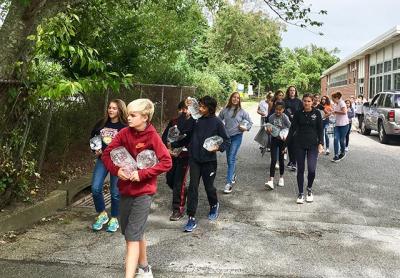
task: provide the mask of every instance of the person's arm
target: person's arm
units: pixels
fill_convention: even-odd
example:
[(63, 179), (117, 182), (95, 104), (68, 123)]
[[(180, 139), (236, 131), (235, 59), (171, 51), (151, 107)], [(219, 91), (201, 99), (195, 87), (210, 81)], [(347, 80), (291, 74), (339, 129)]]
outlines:
[(251, 127), (252, 129), (253, 123), (249, 115), (250, 114), (245, 111), (243, 110), (242, 109), (243, 113), (243, 119), (249, 122), (249, 129), (248, 127), (247, 131), (250, 131)]
[(284, 123), (284, 128), (286, 128), (290, 129), (291, 125), (291, 123), (289, 117), (285, 114), (284, 113), (284, 118), (283, 125)]
[(181, 132), (182, 134), (186, 134), (186, 136), (182, 139), (178, 141), (174, 142), (171, 143), (171, 147), (174, 148), (178, 148), (186, 146), (189, 144), (195, 127), (195, 120), (191, 117), (185, 121), (183, 132), (182, 130)]
[(162, 137), (162, 143), (163, 141), (164, 145), (167, 145), (168, 141), (168, 132), (169, 130), (172, 126), (172, 120), (170, 121), (169, 122), (167, 126), (164, 130), (161, 139)]
[(335, 110), (335, 114), (342, 114), (347, 115), (347, 107), (345, 103), (341, 101), (340, 101), (338, 105), (339, 105), (339, 109), (341, 110)]
[(229, 146), (231, 142), (230, 143), (230, 138), (227, 133), (225, 127), (222, 122), (219, 121), (217, 124), (217, 131), (219, 136), (223, 138), (223, 143), (219, 146), (218, 151), (223, 152), (225, 151), (228, 146)]
[[(258, 106), (257, 111), (258, 114), (262, 116), (265, 116), (266, 115), (266, 111), (261, 110), (262, 102), (263, 101), (261, 101)], [(268, 112), (268, 107), (267, 110)]]
[(289, 133), (287, 137), (286, 142), (287, 144), (291, 144), (289, 143), (292, 142), (294, 135), (298, 128), (298, 113), (295, 113), (293, 117), (289, 131)]
[(321, 153), (323, 152), (324, 139), (323, 134), (323, 126), (322, 117), (320, 113), (317, 113), (317, 128), (316, 126), (317, 131), (318, 143), (318, 152)]
[(223, 121), (225, 117), (225, 113), (226, 109), (225, 107), (223, 110), (221, 110), (218, 116), (221, 121)]
[(153, 167), (146, 169), (139, 169), (138, 172), (139, 180), (142, 181), (159, 175), (170, 170), (172, 166), (172, 160), (168, 150), (164, 144), (163, 145), (161, 139), (158, 134), (155, 133), (153, 137), (150, 139), (152, 143), (152, 146), (158, 160), (158, 163), (153, 166)]

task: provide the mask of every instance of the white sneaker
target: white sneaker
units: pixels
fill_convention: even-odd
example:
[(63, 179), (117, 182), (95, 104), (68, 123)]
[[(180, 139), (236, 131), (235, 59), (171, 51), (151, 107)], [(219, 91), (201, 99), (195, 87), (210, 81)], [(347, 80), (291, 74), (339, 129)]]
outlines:
[(299, 194), (296, 202), (298, 204), (304, 204), (304, 195), (303, 194)]
[(275, 169), (279, 169), (279, 164), (277, 163), (276, 162)]
[(345, 147), (345, 152), (349, 152), (349, 147)]
[(284, 153), (284, 160), (287, 160), (287, 153)]
[(229, 183), (225, 185), (223, 193), (224, 192), (226, 194), (228, 194), (232, 192), (232, 184), (229, 184)]
[(278, 182), (278, 186), (279, 186), (283, 187), (284, 185), (284, 181), (283, 177), (281, 177)]
[(306, 196), (306, 202), (310, 203), (313, 202), (313, 193), (310, 191), (309, 190)]
[(330, 154), (330, 150), (328, 149), (327, 148), (325, 154), (328, 155)]
[(138, 268), (136, 273), (135, 276), (137, 278), (153, 278), (152, 269), (151, 271), (151, 267), (149, 264), (148, 268), (149, 266), (149, 270), (150, 271), (146, 272), (141, 268), (140, 267)]
[(267, 189), (274, 189), (274, 187), (273, 180), (270, 180), (266, 182), (265, 185)]

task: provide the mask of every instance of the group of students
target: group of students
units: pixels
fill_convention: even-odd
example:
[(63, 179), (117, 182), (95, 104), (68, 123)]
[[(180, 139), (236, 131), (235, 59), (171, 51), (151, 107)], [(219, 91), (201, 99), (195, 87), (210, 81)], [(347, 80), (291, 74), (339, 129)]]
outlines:
[[(156, 181), (158, 175), (166, 172), (167, 184), (172, 190), (172, 208), (171, 221), (176, 221), (182, 218), (186, 212), (188, 220), (184, 227), (184, 232), (192, 232), (197, 226), (196, 214), (198, 202), (200, 178), (203, 182), (209, 205), (208, 219), (213, 222), (218, 218), (220, 205), (214, 182), (217, 170), (217, 152), (226, 152), (227, 165), (226, 182), (223, 192), (227, 194), (231, 193), (236, 181), (236, 158), (241, 145), (244, 132), (249, 131), (253, 124), (247, 112), (242, 108), (240, 94), (235, 92), (230, 95), (227, 105), (216, 115), (217, 101), (208, 95), (199, 99), (199, 110), (200, 118), (194, 119), (187, 108), (192, 104), (189, 98), (178, 104), (178, 116), (169, 122), (161, 138), (151, 123), (155, 105), (148, 99), (137, 99), (127, 105), (120, 99), (110, 100), (105, 117), (97, 123), (92, 131), (91, 136), (101, 135), (102, 141), (102, 149), (94, 152), (97, 157), (92, 180), (92, 193), (97, 215), (91, 229), (99, 231), (107, 224), (107, 232), (116, 232), (119, 227), (126, 240), (125, 277), (153, 277), (151, 268), (148, 264), (146, 242), (144, 238), (144, 232), (153, 196), (157, 191)], [(268, 122), (280, 129), (289, 129), (288, 136), (271, 136), (269, 147), (271, 151), (270, 177), (265, 183), (267, 187), (273, 189), (276, 162), (279, 161), (280, 180), (277, 185), (284, 186), (284, 152), (288, 150), (290, 168), (297, 172), (298, 196), (296, 203), (313, 202), (312, 187), (315, 175), (318, 154), (328, 150), (329, 138), (324, 140), (325, 124), (328, 115), (336, 115), (335, 138), (335, 158), (342, 159), (345, 153), (345, 145), (342, 136), (347, 134), (349, 122), (343, 118), (348, 112), (339, 92), (333, 95), (334, 108), (330, 108), (328, 98), (324, 96), (318, 104), (313, 95), (305, 94), (300, 101), (295, 86), (290, 86), (285, 94), (278, 90), (273, 97), (259, 107), (258, 111), (262, 118), (262, 126)], [(158, 162), (149, 169), (140, 169), (128, 174), (112, 162), (110, 151), (122, 146), (134, 157), (143, 150), (154, 150)], [(104, 179), (110, 172), (111, 218), (109, 218), (105, 209), (103, 191)], [(213, 136), (222, 137), (222, 143), (210, 150), (203, 147), (205, 140)], [(172, 142), (168, 141), (168, 130), (175, 125), (182, 135), (180, 140)], [(306, 160), (308, 169), (307, 193), (304, 198), (304, 175)], [(266, 127), (265, 132), (271, 134), (271, 129)], [(191, 182), (186, 186), (187, 175)], [(246, 128), (240, 123), (247, 121)]]

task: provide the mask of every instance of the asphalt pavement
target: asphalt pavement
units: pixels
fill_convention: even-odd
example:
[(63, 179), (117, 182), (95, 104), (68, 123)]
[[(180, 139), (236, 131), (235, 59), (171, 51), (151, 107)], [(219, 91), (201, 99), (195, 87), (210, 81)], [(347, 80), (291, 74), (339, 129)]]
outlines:
[[(350, 150), (346, 158), (339, 163), (331, 163), (332, 156), (321, 155), (318, 160), (317, 173), (314, 185), (314, 203), (300, 205), (296, 204), (297, 189), (295, 172), (285, 171), (285, 186), (268, 192), (264, 187), (270, 160), (269, 153), (262, 157), (253, 139), (258, 130), (256, 125), (251, 131), (245, 134), (238, 158), (238, 179), (231, 194), (223, 194), (226, 166), (225, 154), (220, 153), (216, 181), (221, 207), (219, 219), (214, 222), (207, 221), (208, 205), (202, 183), (200, 187), (199, 211), (197, 215), (198, 227), (192, 234), (181, 231), (188, 218), (175, 222), (169, 222), (172, 193), (165, 183), (165, 177), (161, 176), (158, 183), (159, 193), (155, 196), (147, 232), (149, 261), (153, 267), (154, 277), (400, 277), (400, 183), (399, 178), (400, 156), (400, 142), (385, 146), (377, 141), (377, 135), (365, 136), (352, 132), (350, 140)], [(70, 208), (10, 240), (0, 241), (0, 278), (37, 277), (123, 277), (124, 240), (120, 233), (92, 232), (89, 228), (95, 216), (94, 209)], [(259, 123), (259, 117), (254, 113), (255, 105), (245, 106), (250, 110), (255, 123)]]

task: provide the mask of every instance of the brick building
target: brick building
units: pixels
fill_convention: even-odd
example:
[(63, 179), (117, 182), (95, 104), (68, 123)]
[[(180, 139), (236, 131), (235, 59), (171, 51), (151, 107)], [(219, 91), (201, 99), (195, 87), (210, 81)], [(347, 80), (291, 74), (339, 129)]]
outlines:
[(343, 59), (325, 71), (321, 77), (321, 94), (331, 96), (331, 94), (338, 91), (342, 93), (345, 99), (351, 96), (363, 95), (367, 99), (371, 99), (378, 92), (393, 90), (400, 90), (400, 26), (396, 26), (370, 42), (349, 56)]

